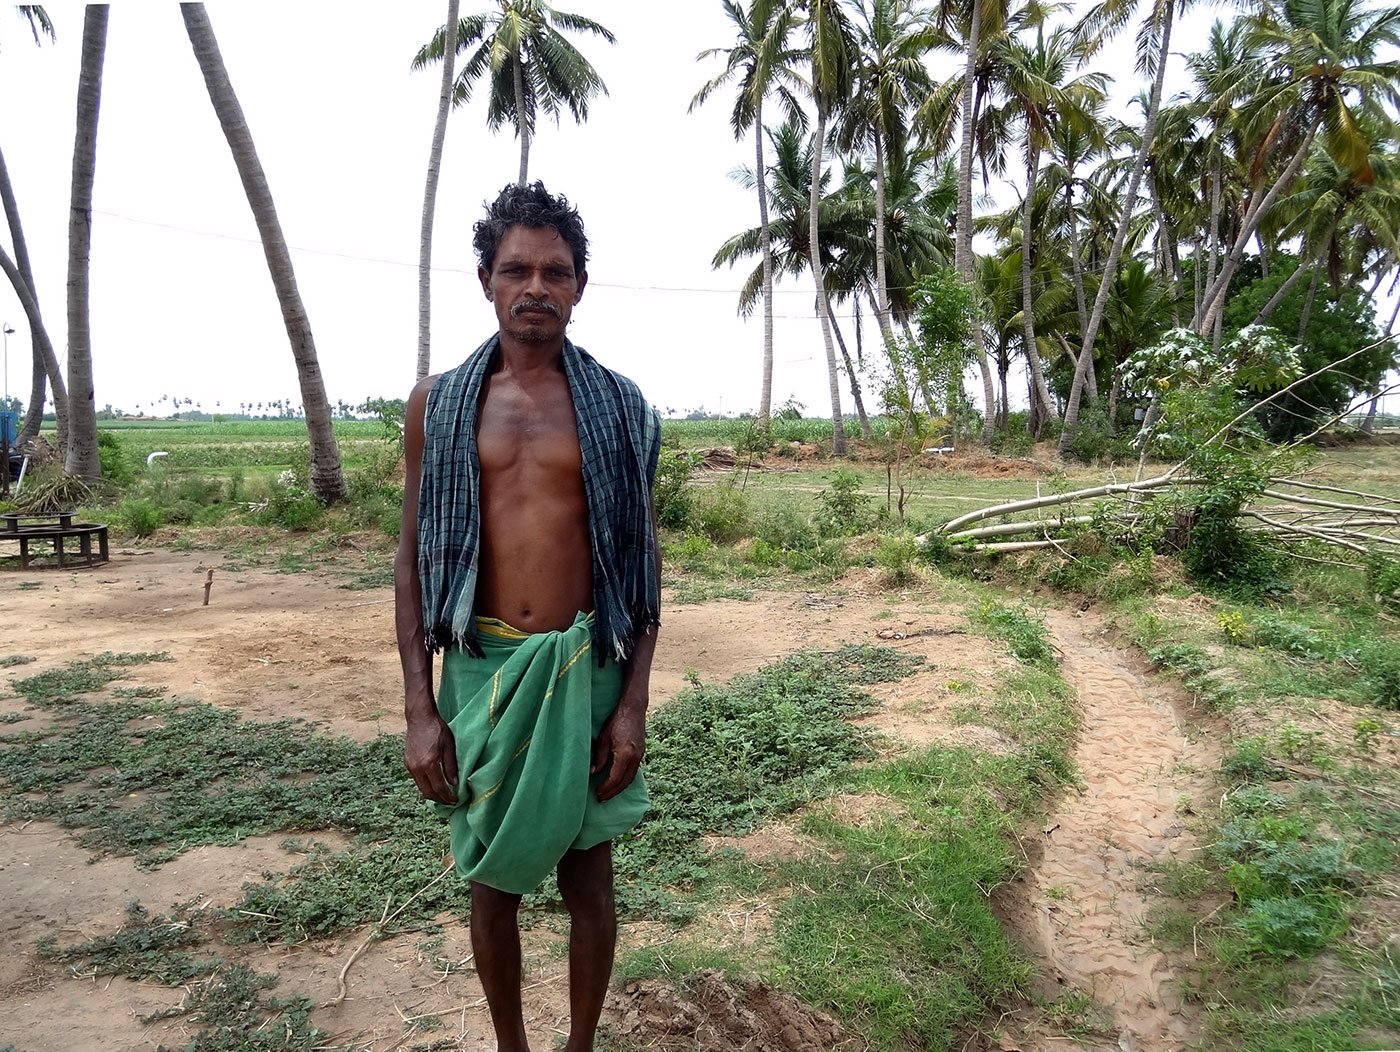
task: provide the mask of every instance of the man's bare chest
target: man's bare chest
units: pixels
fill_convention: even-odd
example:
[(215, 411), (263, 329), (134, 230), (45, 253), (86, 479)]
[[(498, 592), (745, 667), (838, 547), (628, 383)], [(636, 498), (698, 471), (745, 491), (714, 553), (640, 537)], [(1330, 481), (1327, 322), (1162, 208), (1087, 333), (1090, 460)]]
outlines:
[(486, 389), (478, 418), (477, 442), (484, 474), (525, 467), (547, 471), (577, 478), (582, 465), (575, 413), (567, 384), (540, 389), (525, 389), (517, 385), (495, 384)]

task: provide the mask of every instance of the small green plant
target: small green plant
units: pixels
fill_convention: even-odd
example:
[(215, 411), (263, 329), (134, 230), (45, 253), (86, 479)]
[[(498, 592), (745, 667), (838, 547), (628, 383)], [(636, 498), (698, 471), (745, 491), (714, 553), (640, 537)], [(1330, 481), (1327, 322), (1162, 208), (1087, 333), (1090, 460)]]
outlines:
[(749, 501), (743, 491), (733, 484), (722, 484), (707, 491), (699, 498), (694, 514), (695, 523), (702, 533), (716, 544), (731, 544), (748, 535), (751, 529), (751, 515)]
[(870, 525), (872, 497), (860, 491), (862, 480), (858, 473), (839, 467), (829, 477), (829, 486), (818, 494), (817, 499), (821, 509), (817, 519), (817, 527), (824, 537), (852, 536), (865, 530)]
[(300, 475), (294, 470), (281, 472), (270, 491), (265, 505), (260, 509), (259, 517), (263, 523), (282, 527), (294, 531), (303, 531), (311, 529), (321, 521), (325, 510), (323, 505), (309, 490), (302, 481), (306, 476)]
[(1250, 628), (1243, 614), (1237, 610), (1222, 610), (1217, 616), (1218, 623), (1227, 641), (1236, 645), (1245, 645), (1249, 639)]
[(875, 552), (875, 561), (884, 571), (883, 579), (886, 586), (898, 588), (907, 585), (917, 577), (915, 566), (918, 553), (918, 545), (913, 535), (905, 533), (883, 535)]
[(987, 599), (973, 614), (973, 620), (984, 627), (989, 635), (1007, 642), (1014, 656), (1024, 663), (1048, 669), (1055, 666), (1055, 651), (1043, 622), (1033, 618), (1023, 610), (1011, 608)]
[(659, 525), (668, 529), (683, 530), (692, 527), (695, 504), (695, 496), (690, 483), (695, 467), (694, 457), (689, 452), (663, 447), (660, 454), (653, 492), (654, 505)]
[(121, 531), (137, 538), (147, 538), (164, 524), (164, 516), (161, 509), (148, 500), (124, 500), (117, 510), (116, 519)]
[(1263, 898), (1251, 902), (1246, 913), (1234, 923), (1243, 939), (1244, 950), (1274, 958), (1299, 958), (1313, 955), (1340, 936), (1346, 929), (1341, 901), (1335, 896), (1318, 896), (1307, 898)]
[(1296, 759), (1310, 752), (1322, 736), (1319, 731), (1305, 731), (1298, 727), (1296, 723), (1290, 721), (1280, 729), (1278, 739), (1280, 749), (1287, 758)]
[(1379, 738), (1385, 728), (1383, 724), (1376, 720), (1368, 717), (1362, 717), (1355, 720), (1353, 725), (1355, 745), (1358, 750), (1365, 755), (1371, 756), (1375, 754)]

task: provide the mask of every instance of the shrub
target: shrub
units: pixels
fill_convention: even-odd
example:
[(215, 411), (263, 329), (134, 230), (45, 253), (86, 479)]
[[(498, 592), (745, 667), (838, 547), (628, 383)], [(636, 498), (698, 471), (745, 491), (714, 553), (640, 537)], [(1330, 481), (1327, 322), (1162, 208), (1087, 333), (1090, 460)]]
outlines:
[(751, 523), (750, 505), (747, 496), (732, 484), (724, 484), (713, 488), (700, 497), (694, 513), (695, 523), (703, 534), (716, 544), (731, 544), (749, 534)]
[(817, 495), (821, 509), (816, 522), (823, 537), (852, 536), (867, 528), (871, 520), (870, 506), (873, 498), (860, 492), (861, 478), (857, 473), (838, 467), (829, 478), (829, 486)]
[(1372, 556), (1366, 564), (1367, 582), (1378, 604), (1394, 612), (1400, 612), (1400, 559), (1389, 559), (1379, 556)]
[(653, 501), (658, 522), (662, 527), (679, 530), (687, 529), (692, 525), (695, 506), (694, 492), (689, 484), (694, 471), (694, 459), (690, 453), (663, 447), (660, 454), (655, 482), (653, 488)]
[(123, 502), (117, 510), (116, 518), (120, 529), (124, 532), (138, 538), (148, 537), (164, 523), (162, 510), (148, 500), (129, 500)]
[(914, 566), (918, 554), (918, 545), (913, 535), (908, 533), (886, 534), (880, 540), (875, 552), (875, 561), (884, 571), (884, 581), (888, 586), (899, 587), (907, 584), (916, 577)]
[(128, 485), (134, 478), (134, 472), (129, 457), (118, 436), (110, 431), (99, 430), (97, 437), (100, 468), (103, 479), (117, 485)]
[(1248, 951), (1284, 959), (1305, 957), (1317, 953), (1345, 930), (1340, 901), (1333, 895), (1308, 897), (1261, 898), (1250, 903), (1248, 911), (1235, 924)]
[(809, 518), (786, 503), (763, 509), (756, 518), (754, 525), (754, 536), (774, 549), (785, 551), (809, 551), (817, 545), (818, 537)]
[(324, 513), (324, 505), (301, 483), (299, 475), (292, 471), (283, 471), (272, 487), (265, 505), (260, 509), (259, 518), (266, 525), (276, 525), (294, 531), (308, 530), (320, 521)]

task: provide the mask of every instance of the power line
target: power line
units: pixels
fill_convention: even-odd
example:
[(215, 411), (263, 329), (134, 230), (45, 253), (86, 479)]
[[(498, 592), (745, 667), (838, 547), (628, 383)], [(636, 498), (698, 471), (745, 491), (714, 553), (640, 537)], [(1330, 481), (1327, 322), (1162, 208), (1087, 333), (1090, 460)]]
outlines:
[[(261, 239), (230, 234), (140, 218), (93, 208), (94, 213), (134, 224), (245, 244), (262, 246)], [(402, 260), (291, 245), (288, 249), (299, 253), (406, 268), (418, 269), (419, 263)], [(648, 285), (633, 285), (590, 280), (590, 284), (598, 287), (631, 291), (673, 292), (738, 296), (742, 290)], [(467, 268), (435, 265), (430, 268), (433, 272), (473, 275), (477, 272), (474, 268)], [(796, 289), (775, 289), (775, 294), (813, 296), (812, 292)], [(806, 319), (808, 315), (780, 315), (785, 318)]]

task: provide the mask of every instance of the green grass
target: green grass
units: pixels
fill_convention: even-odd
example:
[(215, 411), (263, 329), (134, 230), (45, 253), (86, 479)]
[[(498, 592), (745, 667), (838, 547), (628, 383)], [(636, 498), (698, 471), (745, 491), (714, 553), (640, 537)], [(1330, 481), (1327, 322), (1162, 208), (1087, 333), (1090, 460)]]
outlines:
[[(1400, 873), (1400, 780), (1390, 767), (1372, 762), (1393, 702), (1391, 670), (1400, 658), (1400, 635), (1366, 588), (1360, 570), (1299, 566), (1292, 569), (1284, 596), (1270, 600), (1221, 602), (1215, 610), (1154, 603), (1149, 595), (1117, 601), (1115, 619), (1160, 669), (1177, 675), (1200, 700), (1220, 713), (1231, 727), (1220, 775), (1226, 786), (1219, 812), (1197, 817), (1203, 855), (1144, 875), (1145, 883), (1179, 899), (1181, 906), (1153, 911), (1152, 928), (1159, 940), (1185, 948), (1190, 996), (1205, 1005), (1206, 1047), (1271, 1052), (1394, 1048), (1400, 1041), (1400, 973), (1386, 939), (1370, 922), (1370, 896), (1388, 894)], [(1314, 999), (1309, 993), (1325, 978), (1332, 993)]]

